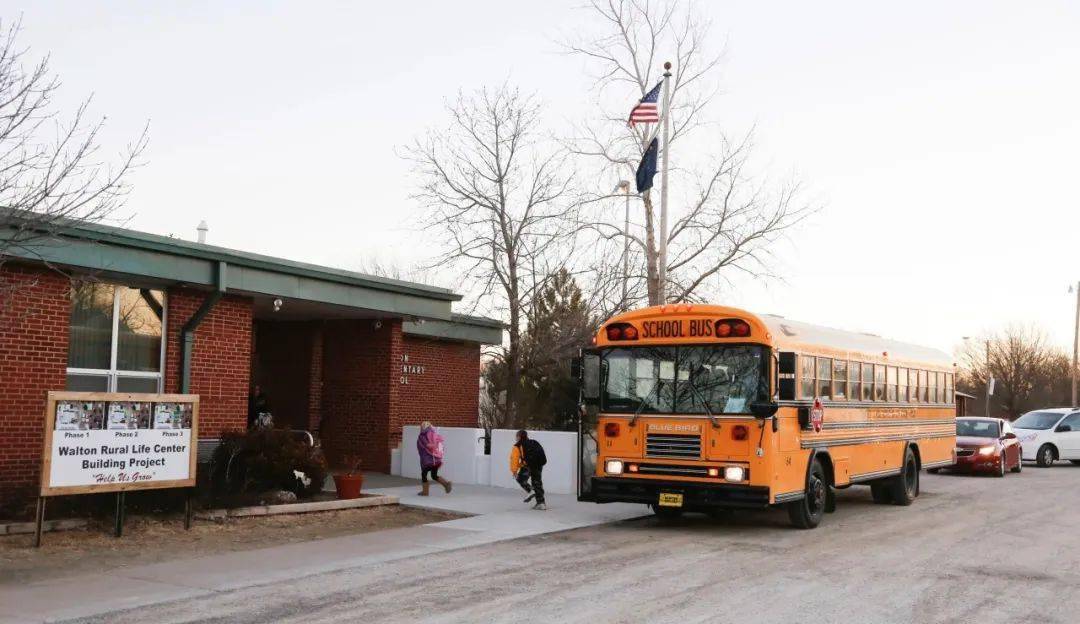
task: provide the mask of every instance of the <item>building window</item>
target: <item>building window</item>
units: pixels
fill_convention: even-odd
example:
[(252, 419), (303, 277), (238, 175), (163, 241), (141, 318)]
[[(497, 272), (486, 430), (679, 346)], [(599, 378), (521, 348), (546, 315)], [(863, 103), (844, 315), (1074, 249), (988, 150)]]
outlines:
[(800, 393), (801, 398), (812, 398), (816, 395), (814, 393), (815, 383), (815, 357), (804, 355), (800, 357), (801, 376)]
[(849, 369), (850, 391), (849, 395), (850, 399), (856, 401), (860, 400), (861, 394), (861, 364), (857, 362), (849, 362)]
[(832, 394), (832, 358), (827, 358), (817, 357), (818, 396), (824, 399), (830, 398)]
[(165, 317), (164, 294), (160, 291), (97, 283), (85, 283), (72, 290), (67, 377), (67, 390), (86, 391), (140, 392), (153, 393), (161, 391)]
[(844, 360), (834, 360), (833, 367), (833, 398), (840, 400), (846, 399), (848, 395), (847, 386), (848, 388), (848, 362)]

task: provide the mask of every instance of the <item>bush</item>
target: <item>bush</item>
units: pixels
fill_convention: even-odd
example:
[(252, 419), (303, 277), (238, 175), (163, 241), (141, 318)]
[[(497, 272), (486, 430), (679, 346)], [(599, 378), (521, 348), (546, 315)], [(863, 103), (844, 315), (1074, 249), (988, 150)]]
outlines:
[[(243, 432), (232, 431), (223, 433), (211, 459), (209, 472), (214, 495), (256, 493), (268, 490), (285, 490), (294, 492), (298, 498), (310, 497), (321, 491), (328, 471), (327, 465), (320, 449), (311, 447), (295, 438), (287, 431), (266, 429)], [(302, 473), (309, 481), (306, 486), (297, 476), (296, 472)]]

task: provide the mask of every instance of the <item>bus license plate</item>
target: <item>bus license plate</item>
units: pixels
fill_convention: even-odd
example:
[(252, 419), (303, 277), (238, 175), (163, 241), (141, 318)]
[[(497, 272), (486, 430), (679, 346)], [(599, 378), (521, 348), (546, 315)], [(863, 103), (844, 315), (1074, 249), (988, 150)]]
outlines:
[(659, 506), (670, 507), (683, 507), (683, 493), (660, 493), (658, 502)]

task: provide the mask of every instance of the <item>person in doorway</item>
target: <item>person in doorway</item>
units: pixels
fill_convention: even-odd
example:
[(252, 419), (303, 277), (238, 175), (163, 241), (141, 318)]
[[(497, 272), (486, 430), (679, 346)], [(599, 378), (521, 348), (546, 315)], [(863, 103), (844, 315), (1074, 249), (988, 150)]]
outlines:
[(450, 493), (452, 489), (452, 483), (438, 475), (438, 471), (442, 464), (444, 447), (444, 440), (430, 422), (425, 421), (421, 424), (420, 431), (417, 441), (417, 446), (421, 467), (422, 490), (417, 494), (421, 496), (429, 496), (429, 477), (443, 486), (446, 493)]
[(535, 498), (535, 493), (529, 482), (530, 478), (530, 474), (527, 466), (525, 462), (521, 447), (517, 442), (511, 448), (509, 460), (509, 465), (511, 473), (518, 484), (528, 495), (523, 501), (527, 503)]
[[(546, 456), (542, 445), (538, 442), (529, 438), (526, 430), (519, 430), (516, 435), (517, 440), (515, 444), (528, 472), (531, 485), (536, 502), (532, 509), (546, 510), (546, 505), (542, 480), (542, 470), (546, 462)], [(532, 498), (528, 497), (526, 502)]]
[(266, 421), (270, 413), (270, 407), (266, 396), (259, 384), (254, 384), (249, 395), (248, 406), (248, 428), (251, 429), (255, 428)]

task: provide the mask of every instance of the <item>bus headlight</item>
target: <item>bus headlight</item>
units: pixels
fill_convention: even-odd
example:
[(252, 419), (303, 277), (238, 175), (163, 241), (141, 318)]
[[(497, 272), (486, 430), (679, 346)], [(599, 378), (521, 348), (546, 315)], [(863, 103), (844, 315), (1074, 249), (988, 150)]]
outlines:
[(729, 466), (724, 469), (724, 478), (728, 481), (744, 481), (746, 472), (744, 468), (737, 466)]
[(605, 472), (608, 474), (618, 475), (623, 473), (624, 467), (622, 460), (607, 460), (605, 463)]

